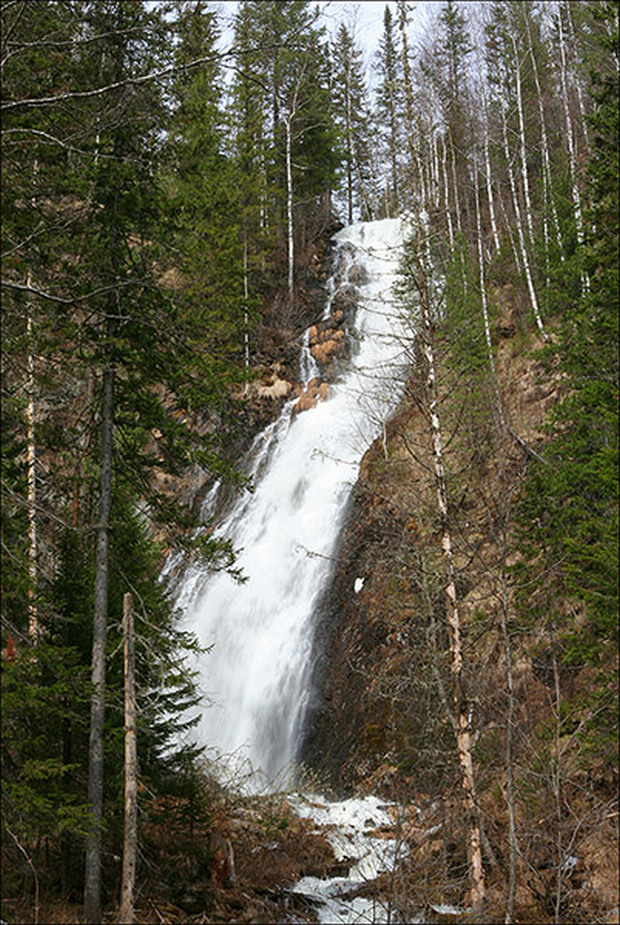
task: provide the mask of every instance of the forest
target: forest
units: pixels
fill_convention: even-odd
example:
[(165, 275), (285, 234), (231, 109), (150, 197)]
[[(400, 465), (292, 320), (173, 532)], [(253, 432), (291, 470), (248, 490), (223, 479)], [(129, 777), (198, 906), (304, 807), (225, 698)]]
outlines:
[[(240, 461), (257, 432), (276, 416), (300, 376), (298, 355), (304, 334), (319, 319), (335, 232), (348, 225), (406, 216), (410, 223), (394, 295), (412, 330), (406, 395), (365, 460), (338, 559), (354, 575), (373, 558), (382, 589), (366, 588), (369, 619), (390, 612), (408, 646), (378, 662), (376, 641), (353, 673), (344, 642), (356, 619), (334, 574), (324, 607), (333, 699), (317, 706), (299, 758), (337, 794), (367, 785), (403, 806), (440, 804), (450, 818), (437, 842), (417, 843), (381, 888), (391, 896), (387, 921), (618, 922), (618, 4), (609, 0), (539, 0), (425, 4), (388, 2), (377, 48), (363, 46), (351, 10), (300, 0), (243, 0), (233, 5), (191, 0), (5, 0), (2, 6), (2, 922), (317, 922), (312, 909), (285, 905), (284, 888), (304, 867), (298, 858), (266, 880), (240, 863), (265, 839), (326, 865), (324, 845), (292, 815), (284, 793), (257, 800), (223, 789), (193, 733), (201, 700), (195, 665), (205, 649), (185, 625), (161, 569), (174, 554), (242, 580), (233, 543), (201, 519), (201, 500), (217, 479), (236, 497), (254, 491)], [(224, 843), (236, 850), (237, 886), (213, 873)], [(133, 751), (128, 753), (127, 652), (134, 648)], [(413, 918), (444, 903), (461, 908), (457, 916)], [(516, 400), (527, 376), (535, 422)], [(341, 687), (346, 709), (332, 714)]]

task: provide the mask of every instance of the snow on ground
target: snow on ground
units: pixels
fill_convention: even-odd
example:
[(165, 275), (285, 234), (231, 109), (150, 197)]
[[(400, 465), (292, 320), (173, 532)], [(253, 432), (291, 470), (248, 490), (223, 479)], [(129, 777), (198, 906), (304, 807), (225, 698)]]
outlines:
[(297, 794), (289, 799), (290, 805), (299, 816), (312, 819), (331, 844), (337, 860), (350, 864), (348, 877), (322, 879), (315, 877), (305, 877), (296, 884), (293, 890), (316, 902), (320, 922), (335, 925), (352, 925), (356, 923), (394, 923), (399, 920), (387, 902), (358, 896), (351, 897), (347, 895), (373, 880), (380, 874), (391, 870), (407, 850), (394, 839), (394, 820), (389, 811), (390, 805), (375, 796), (332, 802), (313, 794)]

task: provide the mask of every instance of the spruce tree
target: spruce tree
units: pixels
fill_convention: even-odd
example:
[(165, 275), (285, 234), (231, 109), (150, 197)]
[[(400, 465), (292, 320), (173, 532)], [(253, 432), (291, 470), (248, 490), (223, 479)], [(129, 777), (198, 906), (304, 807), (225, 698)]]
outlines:
[(366, 87), (361, 58), (361, 51), (347, 27), (340, 24), (333, 46), (334, 67), (333, 78), (333, 108), (335, 121), (339, 128), (343, 141), (347, 212), (348, 222), (353, 223), (354, 208), (363, 220), (369, 220), (372, 214), (371, 199), (372, 165), (369, 143), (371, 130)]
[(375, 110), (375, 120), (390, 167), (389, 184), (386, 178), (386, 189), (385, 212), (389, 217), (401, 206), (400, 185), (401, 115), (402, 92), (401, 63), (395, 26), (390, 8), (386, 4), (383, 21), (383, 31), (376, 57), (376, 69), (379, 81), (376, 93)]

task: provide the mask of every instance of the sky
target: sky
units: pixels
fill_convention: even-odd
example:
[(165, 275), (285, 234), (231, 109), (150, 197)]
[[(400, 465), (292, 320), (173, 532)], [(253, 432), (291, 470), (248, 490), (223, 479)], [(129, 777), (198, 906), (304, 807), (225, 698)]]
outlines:
[[(322, 10), (324, 23), (330, 33), (334, 32), (341, 21), (354, 33), (364, 55), (364, 63), (369, 66), (372, 56), (378, 47), (383, 30), (383, 18), (386, 5), (390, 7), (396, 23), (396, 0), (363, 0), (357, 3), (350, 0), (321, 0), (317, 4)], [(410, 4), (413, 8), (410, 21), (409, 34), (413, 44), (416, 32), (426, 26), (433, 12), (432, 8), (442, 6), (441, 0), (423, 0)], [(222, 17), (222, 26), (226, 20), (232, 21), (237, 4), (236, 0), (220, 0), (215, 5)]]

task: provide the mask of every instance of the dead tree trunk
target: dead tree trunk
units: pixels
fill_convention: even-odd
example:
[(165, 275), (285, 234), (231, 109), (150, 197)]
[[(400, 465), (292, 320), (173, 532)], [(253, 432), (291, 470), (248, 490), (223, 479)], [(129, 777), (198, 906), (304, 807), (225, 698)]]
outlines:
[(134, 632), (132, 595), (128, 592), (124, 596), (124, 675), (125, 697), (125, 796), (124, 819), (124, 841), (120, 917), (121, 925), (132, 925), (134, 918), (134, 892), (137, 840), (137, 740), (135, 678)]
[[(101, 422), (101, 463), (99, 517), (97, 527), (97, 537), (95, 571), (95, 596), (91, 677), (93, 687), (90, 724), (88, 802), (92, 817), (92, 830), (86, 841), (84, 904), (85, 921), (90, 925), (98, 925), (101, 921), (101, 873), (103, 794), (103, 732), (105, 708), (105, 684), (109, 562), (109, 522), (112, 492), (113, 415), (115, 370), (113, 366), (107, 365), (103, 374), (103, 388)], [(108, 335), (112, 337), (113, 323), (108, 322)]]

